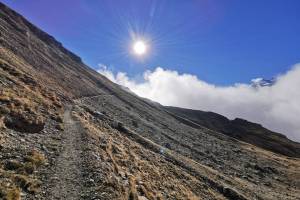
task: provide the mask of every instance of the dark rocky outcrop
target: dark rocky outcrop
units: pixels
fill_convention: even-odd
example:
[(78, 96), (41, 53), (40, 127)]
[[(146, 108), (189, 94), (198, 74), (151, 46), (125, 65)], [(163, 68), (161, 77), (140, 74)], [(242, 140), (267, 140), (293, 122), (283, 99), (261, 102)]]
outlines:
[(14, 116), (9, 116), (4, 119), (4, 123), (7, 128), (12, 129), (19, 132), (32, 133), (38, 133), (44, 129), (45, 123), (43, 120), (34, 119), (32, 120), (20, 115), (12, 115)]

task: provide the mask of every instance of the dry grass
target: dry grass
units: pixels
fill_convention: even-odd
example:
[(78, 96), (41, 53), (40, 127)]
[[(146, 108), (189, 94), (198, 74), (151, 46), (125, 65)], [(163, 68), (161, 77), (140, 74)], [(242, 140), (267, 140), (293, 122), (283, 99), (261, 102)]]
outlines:
[(18, 187), (14, 187), (0, 186), (0, 199), (7, 200), (21, 200), (21, 198), (20, 189)]
[(128, 199), (131, 200), (138, 200), (138, 194), (136, 189), (136, 185), (134, 176), (130, 176), (129, 179), (129, 195)]
[(38, 181), (34, 179), (27, 177), (29, 176), (21, 175), (15, 175), (13, 181), (14, 179), (15, 184), (17, 185), (25, 191), (26, 191), (32, 194), (35, 194), (39, 192), (41, 183)]
[[(0, 167), (0, 177), (3, 178), (0, 183), (0, 199), (15, 200), (20, 200), (20, 191), (22, 190), (31, 194), (35, 194), (39, 192), (40, 188), (41, 182), (34, 178), (34, 173), (37, 168), (45, 163), (46, 159), (45, 159), (44, 155), (35, 150), (28, 152), (26, 157), (24, 157), (23, 161), (15, 160), (11, 160), (7, 161), (2, 165)], [(2, 182), (6, 179), (6, 183)]]
[(58, 123), (62, 123), (63, 121), (60, 113), (62, 113), (62, 105), (59, 98), (55, 96), (55, 94), (47, 91), (40, 86), (36, 86), (35, 88), (31, 88), (21, 83), (20, 84), (17, 80), (15, 81), (21, 85), (0, 89), (0, 101), (2, 104), (0, 107), (0, 114), (6, 119), (0, 119), (0, 128), (3, 128), (5, 123), (7, 128), (13, 129), (17, 131), (24, 132), (37, 132), (41, 131), (44, 127), (45, 122), (45, 118), (52, 115), (52, 113), (55, 113), (54, 118)]
[[(49, 90), (36, 79), (34, 74), (27, 74), (25, 69), (23, 70), (26, 63), (18, 59), (12, 52), (8, 57), (8, 62), (4, 61), (1, 53), (2, 49), (0, 51), (1, 56), (0, 61), (0, 74), (1, 78), (0, 89), (0, 143), (2, 143), (1, 133), (4, 128), (12, 129), (16, 131), (29, 133), (38, 130), (42, 130), (45, 123), (50, 116), (54, 114), (55, 116), (55, 122), (62, 125), (63, 121), (61, 115), (63, 111), (62, 107), (63, 105), (59, 97), (53, 92)], [(40, 183), (36, 178), (37, 174), (34, 174), (38, 168), (46, 162), (45, 156), (36, 150), (33, 150), (25, 155), (9, 160), (9, 158), (1, 159), (0, 168), (0, 199), (7, 200), (21, 200), (20, 191), (36, 194), (39, 191)], [(2, 87), (2, 82), (6, 86)]]
[(23, 166), (21, 170), (19, 170), (19, 173), (22, 174), (33, 174), (37, 167), (36, 165), (30, 162), (26, 162)]
[(48, 97), (50, 100), (51, 102), (52, 100), (53, 105), (59, 108), (62, 108), (62, 104), (59, 97), (57, 97), (55, 93), (54, 94), (53, 92), (49, 94)]
[[(150, 200), (167, 199), (185, 199), (196, 200), (201, 199), (199, 196), (200, 191), (204, 193), (203, 196), (213, 196), (210, 191), (204, 192), (206, 186), (191, 177), (180, 169), (170, 166), (158, 157), (146, 151), (126, 138), (110, 129), (105, 128), (106, 125), (95, 124), (87, 114), (83, 112), (74, 113), (82, 123), (88, 133), (89, 137), (94, 139), (92, 141), (99, 141), (99, 153), (102, 160), (109, 164), (110, 168), (108, 174), (106, 174), (107, 180), (103, 180), (105, 187), (112, 187), (116, 194), (123, 198), (135, 200), (146, 198)], [(114, 177), (118, 177), (129, 182), (126, 185), (122, 184), (118, 181), (115, 181)], [(187, 182), (184, 180), (190, 180)]]
[(6, 63), (4, 62), (0, 62), (0, 68), (5, 71), (9, 74), (16, 77), (21, 77), (24, 73), (19, 70), (19, 69), (12, 67)]
[(9, 160), (5, 162), (3, 167), (4, 169), (5, 170), (14, 171), (18, 173), (19, 174), (26, 174), (24, 175), (32, 174), (35, 170), (37, 168), (44, 164), (46, 161), (44, 155), (34, 150), (30, 152), (24, 158), (24, 162), (23, 162), (16, 160)]
[(62, 103), (59, 97), (55, 93), (50, 91), (43, 86), (38, 83), (39, 82), (29, 75), (25, 74), (15, 67), (10, 66), (9, 64), (4, 61), (0, 59), (0, 76), (9, 80), (13, 80), (15, 84), (4, 88), (0, 88), (0, 101), (2, 105), (0, 108), (0, 114), (4, 116), (12, 114), (21, 116), (29, 122), (32, 121), (33, 124), (42, 122), (41, 118), (48, 116), (54, 113), (57, 115), (54, 120), (62, 124), (62, 119), (59, 113), (62, 113)]
[(37, 167), (41, 166), (42, 165), (46, 162), (45, 156), (37, 151), (36, 150), (32, 150), (32, 151), (28, 153), (28, 155), (23, 159), (27, 162), (30, 162)]

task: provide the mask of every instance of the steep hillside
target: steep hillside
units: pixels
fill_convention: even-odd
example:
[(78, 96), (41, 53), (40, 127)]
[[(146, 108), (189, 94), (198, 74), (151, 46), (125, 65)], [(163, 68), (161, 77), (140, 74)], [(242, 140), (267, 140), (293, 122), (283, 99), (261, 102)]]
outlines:
[(0, 199), (124, 199), (136, 200), (173, 199), (300, 199), (300, 159), (285, 157), (242, 142), (204, 127), (193, 127), (184, 123), (158, 106), (127, 92), (83, 64), (80, 58), (64, 48), (59, 42), (27, 21), (21, 16), (4, 5), (0, 3), (0, 153)]
[(269, 130), (263, 127), (259, 124), (253, 123), (239, 118), (232, 120), (230, 120), (223, 116), (216, 113), (211, 112), (207, 112), (196, 110), (188, 109), (173, 107), (165, 107), (166, 110), (182, 118), (182, 123), (188, 123), (190, 122), (183, 120), (186, 119), (200, 125), (232, 137), (245, 142), (255, 145), (264, 149), (268, 150), (288, 156), (295, 157), (300, 157), (300, 144), (296, 142), (290, 141), (287, 137), (283, 135)]

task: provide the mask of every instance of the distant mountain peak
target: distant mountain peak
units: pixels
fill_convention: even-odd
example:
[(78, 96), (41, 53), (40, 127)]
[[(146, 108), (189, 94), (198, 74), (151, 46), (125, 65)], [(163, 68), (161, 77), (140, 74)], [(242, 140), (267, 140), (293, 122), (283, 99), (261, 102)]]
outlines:
[(276, 81), (275, 78), (267, 79), (259, 77), (259, 78), (252, 79), (251, 82), (251, 86), (255, 88), (262, 87), (269, 87), (274, 85)]

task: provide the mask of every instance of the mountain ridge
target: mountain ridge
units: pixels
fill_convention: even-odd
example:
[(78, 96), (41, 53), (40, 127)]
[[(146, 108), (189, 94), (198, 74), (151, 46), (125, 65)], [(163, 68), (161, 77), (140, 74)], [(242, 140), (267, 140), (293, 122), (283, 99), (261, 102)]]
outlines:
[(260, 124), (255, 123), (242, 119), (238, 118), (231, 120), (219, 114), (212, 112), (206, 112), (197, 110), (166, 106), (165, 109), (170, 112), (174, 113), (174, 114), (188, 119), (198, 124), (208, 128), (227, 135), (237, 139), (257, 146), (274, 152), (293, 157), (294, 156), (300, 158), (300, 143), (289, 140), (285, 135), (271, 131), (265, 128)]

